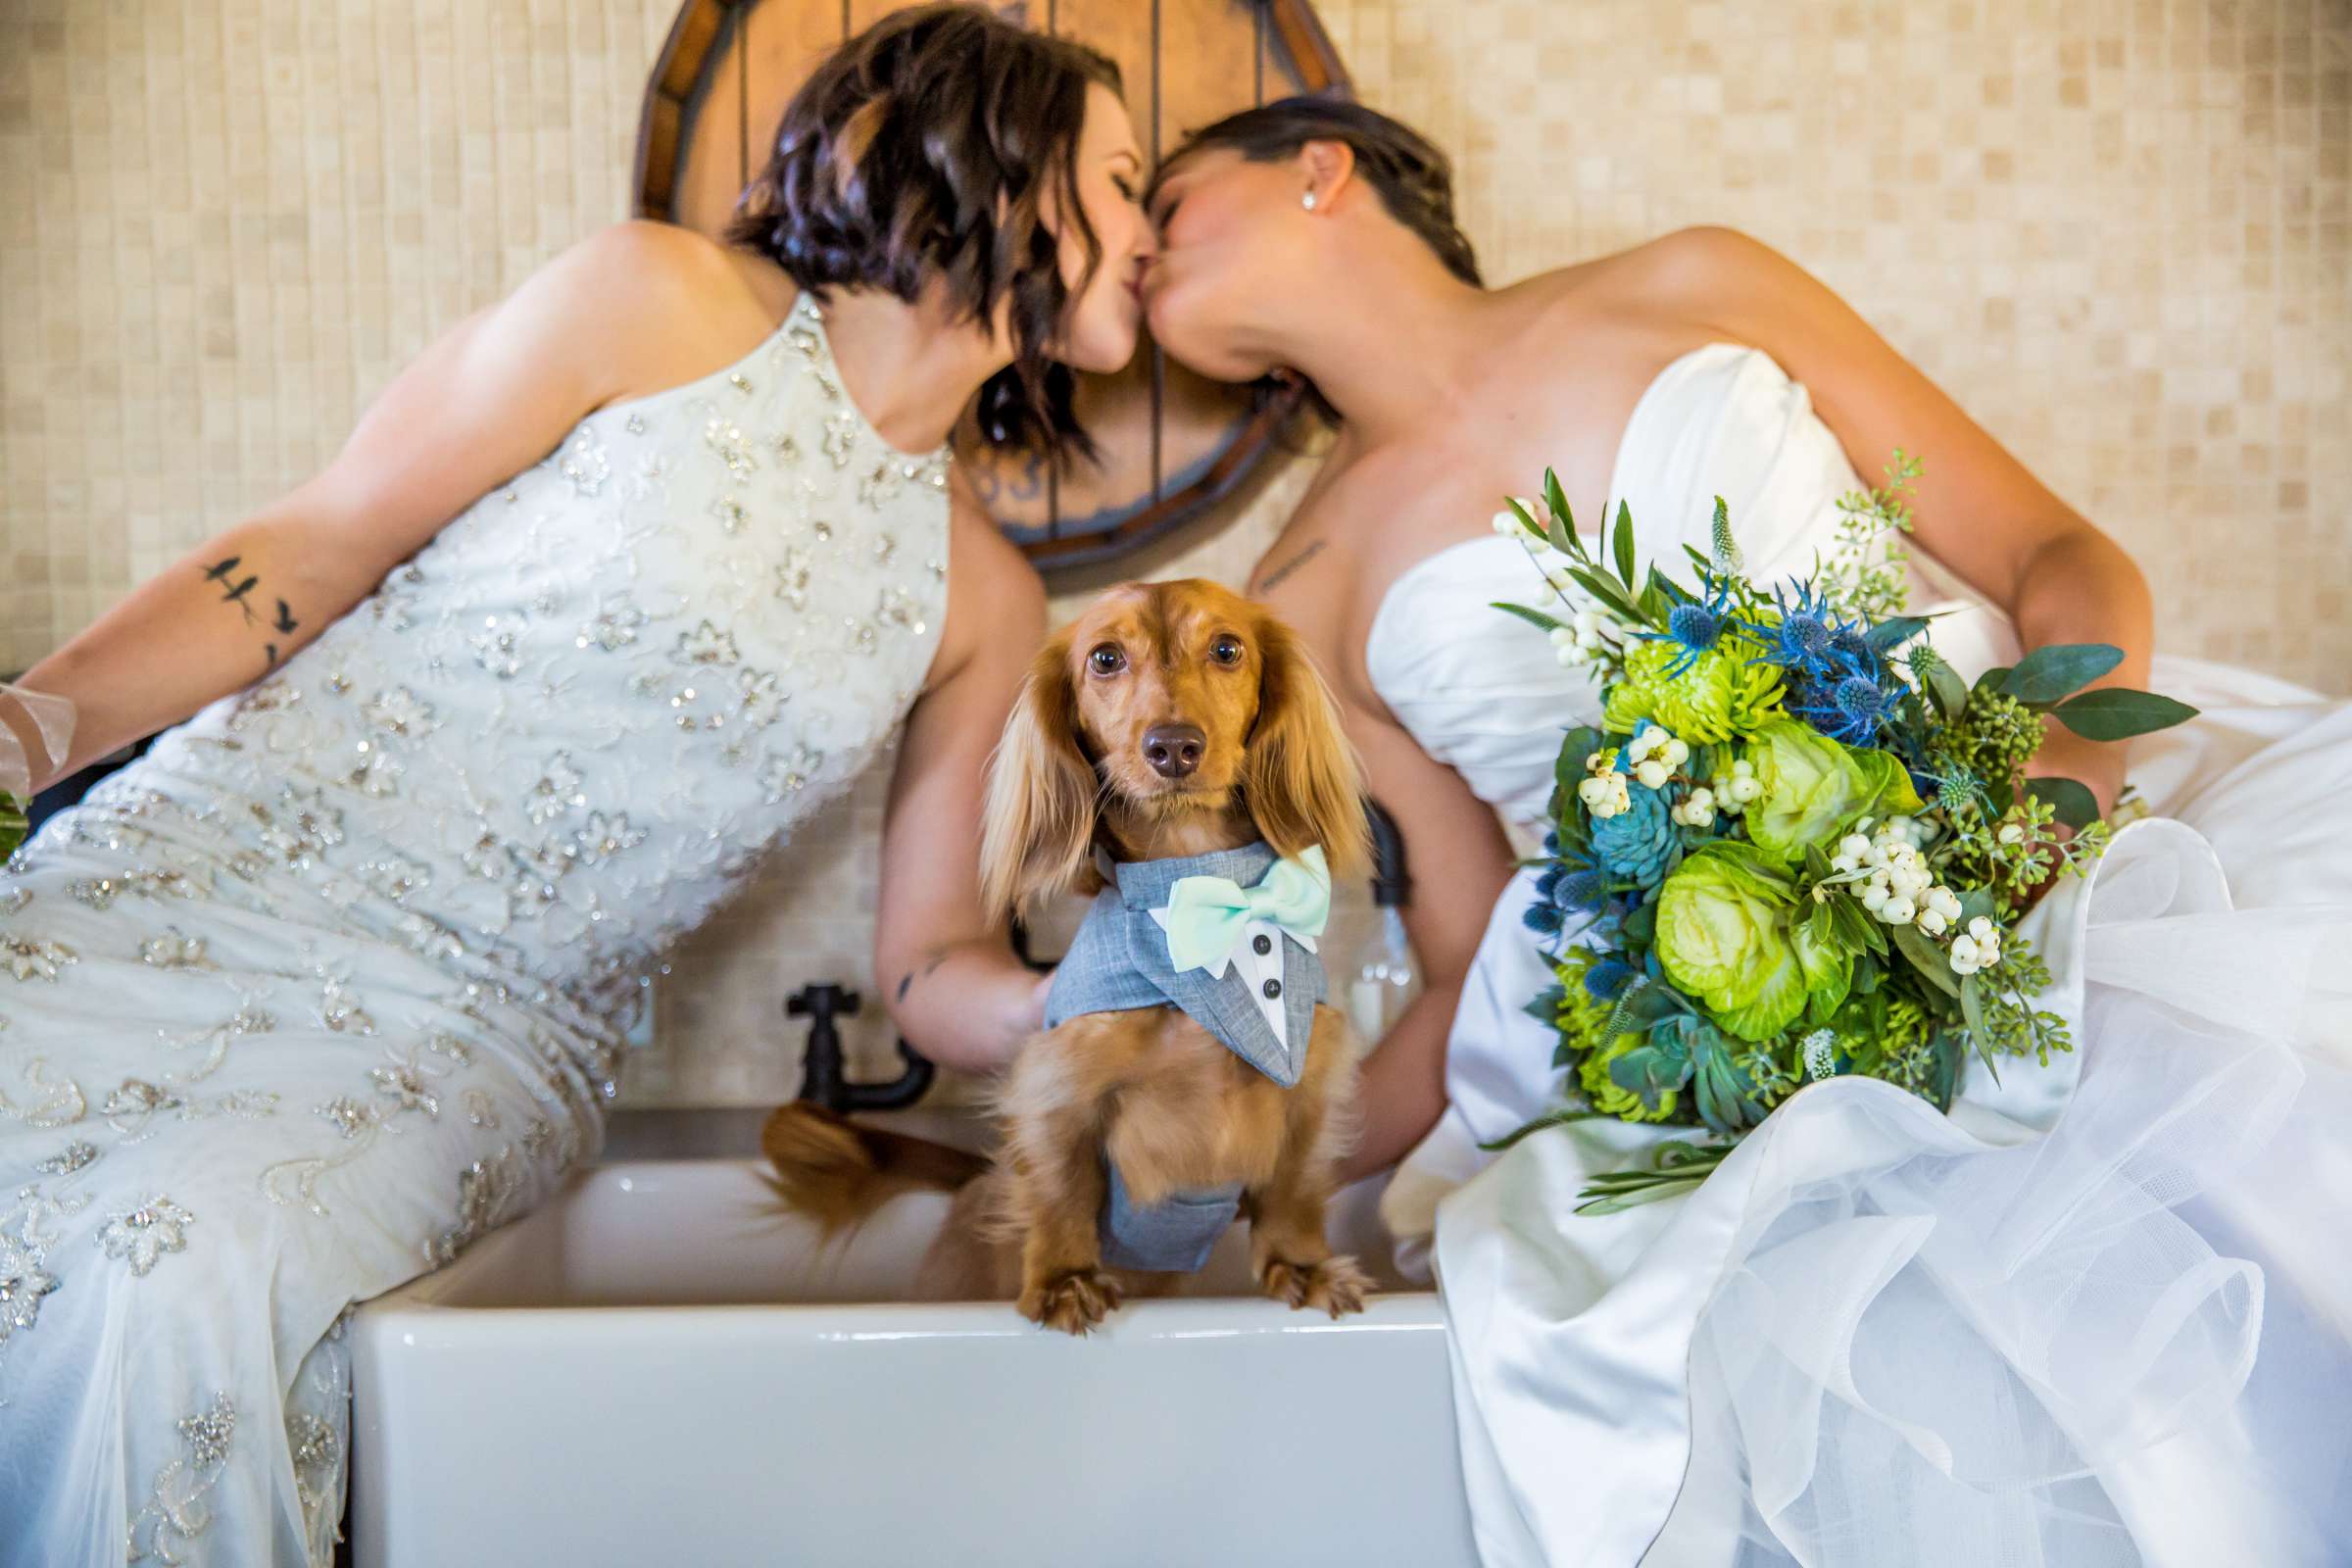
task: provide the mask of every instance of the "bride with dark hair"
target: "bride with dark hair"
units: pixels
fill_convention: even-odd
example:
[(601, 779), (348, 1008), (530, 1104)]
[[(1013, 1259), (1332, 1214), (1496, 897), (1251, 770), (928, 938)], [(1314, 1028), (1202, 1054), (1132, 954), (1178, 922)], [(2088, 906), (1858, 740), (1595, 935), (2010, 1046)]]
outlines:
[[(1492, 1564), (2332, 1563), (2352, 1539), (2352, 1432), (2339, 1407), (2352, 1374), (2352, 1275), (2339, 1258), (2352, 1103), (2352, 839), (2328, 806), (2352, 774), (2352, 707), (2242, 669), (2151, 655), (2153, 608), (2139, 569), (1812, 276), (1744, 234), (1700, 227), (1487, 290), (1456, 223), (1446, 159), (1413, 130), (1361, 106), (1294, 98), (1205, 127), (1162, 164), (1148, 201), (1161, 243), (1145, 288), (1153, 338), (1196, 370), (1230, 380), (1304, 375), (1337, 422), (1332, 450), (1253, 584), (1315, 646), (1416, 875), (1408, 923), (1428, 986), (1366, 1061), (1360, 1174), (1404, 1156), (1383, 1201), (1407, 1268), (1435, 1267), (1451, 1330), (1458, 1423), (1482, 1558)], [(1752, 580), (1801, 578), (1837, 551), (1841, 501), (1900, 448), (1924, 455), (1906, 579), (1938, 652), (1970, 678), (2044, 644), (2112, 643), (2125, 657), (2105, 681), (2184, 699), (2203, 715), (2131, 747), (2053, 733), (2032, 768), (2080, 780), (2109, 812), (2128, 782), (2154, 817), (2121, 828), (2095, 873), (2049, 889), (2025, 926), (2057, 974), (2040, 1004), (2070, 1017), (2077, 1050), (1967, 1077), (1949, 1114), (1884, 1081), (1836, 1075), (1795, 1090), (1696, 1190), (1614, 1215), (1574, 1212), (1593, 1177), (1649, 1161), (1677, 1129), (1596, 1116), (1540, 1130), (1499, 1154), (1490, 1145), (1592, 1084), (1562, 1082), (1556, 1030), (1526, 1010), (1554, 980), (1536, 931), (1578, 933), (1567, 884), (1513, 865), (1544, 837), (1563, 730), (1600, 717), (1590, 672), (1490, 605), (1543, 594), (1527, 549), (1489, 520), (1551, 467), (1586, 526), (1629, 504), (1641, 560), (1678, 575), (1723, 497)]]
[(595, 1155), (626, 1019), (662, 954), (743, 885), (761, 858), (902, 734), (887, 810), (874, 962), (898, 1028), (947, 1063), (990, 1066), (1040, 1022), (1041, 989), (983, 914), (975, 883), (981, 770), (1044, 623), (1042, 585), (985, 517), (947, 456), (950, 428), (978, 394), (992, 434), (1057, 458), (1085, 440), (1069, 412), (1067, 369), (1116, 370), (1134, 352), (1150, 234), (1135, 202), (1145, 172), (1111, 65), (1084, 48), (955, 4), (897, 13), (841, 46), (798, 93), (727, 243), (642, 221), (591, 235), (441, 338), (389, 385), (325, 470), (148, 581), (0, 696), (22, 794), (160, 730), (153, 748), (46, 824), (0, 875), (0, 1565), (157, 1562), (328, 1563), (341, 1512), (349, 1418), (345, 1308), (448, 1260)]

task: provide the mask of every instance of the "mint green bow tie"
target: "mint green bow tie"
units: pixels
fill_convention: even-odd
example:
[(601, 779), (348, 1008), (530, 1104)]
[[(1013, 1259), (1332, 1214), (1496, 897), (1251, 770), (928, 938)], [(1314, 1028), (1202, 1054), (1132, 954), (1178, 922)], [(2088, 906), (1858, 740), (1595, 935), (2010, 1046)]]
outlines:
[(1251, 920), (1273, 923), (1311, 952), (1326, 923), (1330, 900), (1330, 878), (1325, 855), (1319, 846), (1309, 848), (1298, 859), (1277, 859), (1257, 885), (1245, 890), (1230, 878), (1199, 875), (1183, 877), (1173, 883), (1167, 909), (1150, 911), (1166, 930), (1171, 962), (1178, 972), (1197, 967), (1221, 976)]

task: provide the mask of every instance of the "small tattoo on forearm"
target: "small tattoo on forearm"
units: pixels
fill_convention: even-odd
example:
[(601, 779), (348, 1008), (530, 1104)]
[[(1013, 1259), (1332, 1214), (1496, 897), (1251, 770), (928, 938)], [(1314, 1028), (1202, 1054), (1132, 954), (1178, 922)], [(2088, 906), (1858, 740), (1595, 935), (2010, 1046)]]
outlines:
[[(919, 977), (927, 979), (946, 962), (951, 954), (945, 949), (929, 950)], [(910, 970), (904, 975), (898, 985), (896, 995), (899, 1002), (905, 1001), (912, 984), (918, 976), (915, 971)]]
[(258, 584), (258, 575), (248, 575), (239, 580), (234, 575), (242, 558), (233, 556), (203, 569), (206, 579), (223, 586), (222, 602), (236, 604), (249, 625), (257, 618), (245, 598)]
[[(236, 574), (242, 561), (241, 556), (231, 556), (201, 569), (206, 580), (223, 587), (222, 602), (236, 604), (248, 625), (256, 623), (257, 617), (247, 598), (259, 584), (258, 574), (249, 574), (239, 578)], [(301, 624), (293, 615), (287, 600), (276, 598), (275, 616), (269, 626), (281, 636), (290, 636)], [(279, 643), (265, 642), (265, 673), (275, 668), (280, 662)]]
[(1326, 548), (1327, 541), (1318, 540), (1309, 544), (1294, 557), (1271, 570), (1260, 582), (1254, 591), (1260, 594), (1270, 592)]

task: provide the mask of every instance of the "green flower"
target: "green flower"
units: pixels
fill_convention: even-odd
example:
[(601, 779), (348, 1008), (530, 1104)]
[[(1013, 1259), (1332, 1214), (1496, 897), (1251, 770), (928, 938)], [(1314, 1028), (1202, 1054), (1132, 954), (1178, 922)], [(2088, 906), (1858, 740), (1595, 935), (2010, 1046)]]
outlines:
[[(1753, 734), (1760, 725), (1782, 712), (1782, 672), (1773, 665), (1754, 662), (1764, 648), (1743, 629), (1724, 631), (1713, 650), (1695, 654), (1670, 641), (1636, 642), (1626, 653), (1624, 677), (1607, 693), (1603, 725), (1612, 732), (1632, 732), (1642, 718), (1650, 718), (1691, 744), (1717, 743)], [(1688, 664), (1680, 673), (1668, 673), (1679, 661)]]
[(1572, 946), (1553, 962), (1554, 973), (1564, 991), (1556, 1006), (1554, 1019), (1564, 1050), (1577, 1053), (1590, 1052), (1598, 1044), (1614, 1004), (1593, 997), (1585, 980), (1597, 958), (1589, 949)]
[(1670, 1119), (1675, 1110), (1679, 1092), (1670, 1090), (1660, 1093), (1656, 1110), (1645, 1109), (1640, 1096), (1614, 1082), (1608, 1068), (1616, 1058), (1645, 1043), (1646, 1037), (1641, 1032), (1629, 1031), (1586, 1056), (1578, 1068), (1578, 1079), (1591, 1105), (1603, 1114), (1623, 1120), (1660, 1122)]
[(1762, 850), (1736, 840), (1720, 840), (1695, 851), (1663, 884), (1657, 901), (1656, 951), (1667, 975), (1683, 992), (1702, 998), (1714, 1022), (1725, 1031), (1748, 1042), (1770, 1039), (1793, 1022), (1818, 994), (1817, 1010), (1826, 1012), (1843, 1001), (1851, 982), (1851, 954), (1810, 941), (1792, 918), (1796, 891)]
[(1797, 861), (1808, 845), (1833, 845), (1860, 815), (1915, 812), (1925, 808), (1899, 760), (1886, 752), (1848, 747), (1793, 719), (1775, 718), (1761, 726), (1748, 753), (1763, 792), (1744, 813), (1748, 835), (1754, 844), (1783, 864)]

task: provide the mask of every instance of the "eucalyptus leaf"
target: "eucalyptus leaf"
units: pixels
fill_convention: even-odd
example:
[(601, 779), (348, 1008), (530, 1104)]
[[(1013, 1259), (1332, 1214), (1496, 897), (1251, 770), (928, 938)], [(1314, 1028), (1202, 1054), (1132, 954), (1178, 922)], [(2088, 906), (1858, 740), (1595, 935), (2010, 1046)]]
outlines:
[(1851, 951), (1868, 951), (1884, 956), (1886, 952), (1886, 943), (1881, 923), (1871, 916), (1848, 897), (1834, 897), (1828, 904), (1839, 946)]
[(1494, 602), (1491, 607), (1504, 612), (1547, 632), (1564, 628), (1564, 623), (1546, 612), (1527, 607), (1503, 602)]
[(1651, 981), (1642, 987), (1639, 995), (1628, 1002), (1628, 1015), (1638, 1023), (1655, 1023), (1687, 1011), (1687, 1004), (1669, 988)]
[(1561, 1106), (1540, 1116), (1498, 1139), (1480, 1144), (1482, 1150), (1496, 1152), (1507, 1150), (1531, 1134), (1552, 1127), (1581, 1121), (1600, 1118), (1604, 1113), (1587, 1107)]
[(1562, 523), (1556, 515), (1548, 520), (1544, 533), (1545, 540), (1554, 550), (1576, 562), (1590, 562), (1570, 527)]
[(1555, 984), (1542, 993), (1534, 1000), (1524, 1005), (1522, 1010), (1529, 1016), (1548, 1027), (1556, 1027), (1558, 1010), (1566, 999), (1565, 986)]
[(1883, 945), (1877, 956), (1866, 954), (1856, 958), (1849, 997), (1871, 998), (1879, 992), (1886, 978), (1886, 969), (1881, 960), (1885, 953)]
[(2171, 727), (2197, 715), (2198, 710), (2158, 694), (2113, 687), (2082, 692), (2058, 704), (2050, 710), (2075, 733), (2092, 741), (2115, 741)]
[(2011, 671), (2011, 666), (1994, 666), (1983, 672), (1975, 682), (1972, 690), (1979, 693), (1990, 691), (1999, 692)]
[(1644, 615), (1614, 582), (1594, 568), (1583, 566), (1572, 566), (1567, 569), (1570, 577), (1609, 610), (1621, 620), (1633, 625), (1649, 625), (1651, 617)]
[(1889, 927), (1895, 948), (1926, 980), (1956, 999), (1960, 992), (1958, 978), (1951, 969), (1948, 956), (1912, 924)]
[(1865, 641), (1872, 651), (1884, 656), (1912, 637), (1927, 629), (1929, 622), (1925, 616), (1892, 616), (1874, 625), (1866, 635)]
[(1984, 888), (1974, 888), (1960, 894), (1961, 913), (1956, 925), (1964, 930), (1968, 922), (1979, 917), (1992, 917), (1995, 913), (1995, 901), (1990, 891)]
[(1982, 1011), (1982, 980), (1980, 975), (1972, 974), (1964, 979), (1960, 991), (1960, 998), (1964, 1018), (1971, 1044), (1996, 1086), (1999, 1080)]
[(1613, 537), (1613, 549), (1618, 575), (1630, 592), (1635, 589), (1635, 543), (1630, 512), (1621, 507)]
[(1972, 974), (1962, 979), (1959, 989), (1959, 995), (1964, 1020), (1973, 1040), (1982, 1043), (1986, 1036), (1982, 1007), (1982, 980), (1980, 974)]
[(1624, 1212), (1634, 1207), (1675, 1197), (1689, 1189), (1693, 1189), (1704, 1181), (1703, 1174), (1676, 1175), (1659, 1175), (1656, 1180), (1631, 1192), (1615, 1196), (1588, 1198), (1575, 1206), (1574, 1212), (1585, 1215), (1601, 1216)]
[(2006, 695), (2029, 704), (2053, 703), (2107, 673), (2123, 661), (2123, 650), (2107, 644), (2070, 644), (2041, 646), (2025, 655), (2004, 678), (2001, 689)]
[(2097, 800), (2087, 788), (2076, 780), (2060, 777), (2037, 777), (2025, 781), (2028, 794), (2052, 806), (2056, 820), (2079, 831), (2099, 818)]
[(1629, 946), (1646, 948), (1654, 942), (1657, 905), (1653, 902), (1646, 902), (1629, 912), (1620, 923), (1620, 933)]
[(1548, 542), (1544, 528), (1535, 518), (1525, 506), (1514, 497), (1506, 497), (1506, 506), (1517, 517), (1527, 532), (1539, 541)]
[(1952, 667), (1938, 659), (1929, 665), (1926, 680), (1927, 691), (1946, 721), (1958, 721), (1965, 713), (1970, 691)]
[(1553, 469), (1546, 467), (1544, 484), (1545, 503), (1556, 522), (1574, 537), (1574, 521), (1563, 490)]

